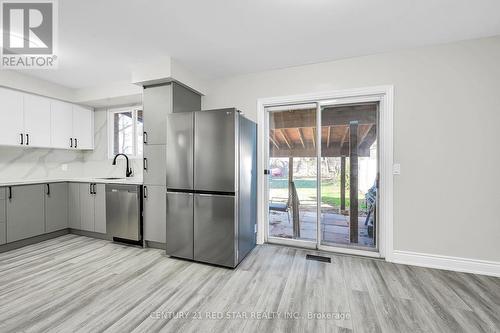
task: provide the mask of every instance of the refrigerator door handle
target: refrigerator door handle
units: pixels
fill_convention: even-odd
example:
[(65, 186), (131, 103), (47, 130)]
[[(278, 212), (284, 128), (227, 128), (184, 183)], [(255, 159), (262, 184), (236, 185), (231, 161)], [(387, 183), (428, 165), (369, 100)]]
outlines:
[(194, 193), (198, 196), (203, 197), (222, 197), (235, 198), (235, 196), (233, 195), (224, 194), (210, 193), (211, 194), (203, 193)]

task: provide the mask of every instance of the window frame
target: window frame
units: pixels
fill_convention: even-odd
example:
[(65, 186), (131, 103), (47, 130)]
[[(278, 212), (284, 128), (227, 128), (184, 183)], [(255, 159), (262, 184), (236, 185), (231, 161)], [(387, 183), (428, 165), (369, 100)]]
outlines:
[(143, 143), (139, 141), (137, 123), (138, 125), (138, 111), (143, 111), (142, 105), (135, 105), (135, 106), (112, 108), (107, 110), (107, 131), (108, 159), (113, 159), (115, 155), (114, 150), (114, 115), (117, 113), (131, 112), (133, 120), (133, 154), (126, 154), (131, 159), (142, 159), (143, 154), (139, 154), (138, 149), (138, 145)]

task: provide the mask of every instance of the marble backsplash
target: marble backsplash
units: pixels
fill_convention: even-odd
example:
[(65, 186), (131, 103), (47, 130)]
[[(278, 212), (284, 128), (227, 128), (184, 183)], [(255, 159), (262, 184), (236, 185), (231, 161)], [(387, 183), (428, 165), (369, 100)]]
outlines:
[[(60, 149), (47, 149), (16, 147), (0, 147), (0, 179), (6, 180), (21, 179), (61, 178), (68, 177), (80, 177), (83, 173), (84, 156), (82, 152)], [(67, 170), (62, 170), (64, 165)]]

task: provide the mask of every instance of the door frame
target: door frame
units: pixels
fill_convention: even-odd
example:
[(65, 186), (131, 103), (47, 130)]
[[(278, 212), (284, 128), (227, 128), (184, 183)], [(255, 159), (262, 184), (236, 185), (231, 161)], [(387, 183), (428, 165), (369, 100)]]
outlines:
[[(258, 175), (264, 175), (269, 154), (268, 149), (268, 125), (266, 108), (271, 107), (298, 104), (319, 103), (320, 105), (353, 103), (379, 101), (379, 170), (380, 174), (379, 185), (379, 197), (378, 252), (343, 247), (323, 246), (325, 245), (311, 246), (311, 242), (296, 240), (292, 241), (279, 239), (279, 243), (334, 252), (384, 258), (389, 261), (392, 259), (393, 249), (393, 176), (392, 172), (393, 160), (393, 131), (394, 87), (390, 85), (338, 90), (325, 92), (264, 98), (259, 98), (257, 102), (258, 120), (259, 125), (258, 134)], [(268, 177), (260, 176), (258, 180), (258, 210), (257, 233), (257, 243), (262, 244), (269, 241), (274, 242), (278, 238), (268, 237), (268, 194), (265, 190), (268, 186)], [(316, 244), (320, 243), (317, 238)]]

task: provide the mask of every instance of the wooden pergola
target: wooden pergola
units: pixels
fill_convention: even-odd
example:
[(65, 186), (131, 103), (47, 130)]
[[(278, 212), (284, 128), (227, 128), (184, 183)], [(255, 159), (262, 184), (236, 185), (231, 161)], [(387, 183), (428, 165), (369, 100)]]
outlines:
[[(270, 131), (269, 136), (270, 140), (269, 147), (270, 157), (279, 158), (289, 158), (289, 192), (293, 178), (293, 158), (298, 157), (317, 157), (317, 145), (321, 145), (321, 157), (340, 157), (341, 161), (340, 190), (341, 199), (340, 210), (345, 212), (346, 168), (346, 157), (349, 157), (350, 165), (349, 171), (350, 185), (350, 242), (358, 243), (358, 157), (370, 157), (370, 149), (377, 137), (377, 113), (378, 103), (364, 103), (362, 104), (335, 106), (323, 108), (321, 115), (321, 142), (317, 142), (316, 109), (308, 109), (292, 110), (270, 112)], [(300, 226), (298, 214), (293, 213), (294, 223), (294, 238), (300, 237)]]

